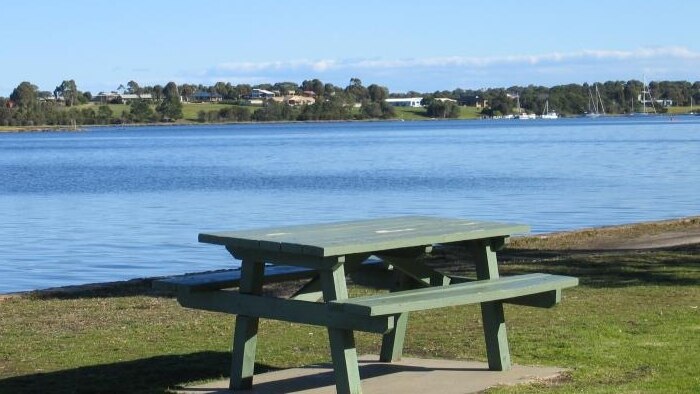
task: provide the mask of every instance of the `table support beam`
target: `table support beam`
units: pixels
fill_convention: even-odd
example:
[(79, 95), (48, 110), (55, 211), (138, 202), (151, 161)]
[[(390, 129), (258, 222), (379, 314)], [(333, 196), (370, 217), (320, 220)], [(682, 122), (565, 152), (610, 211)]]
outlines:
[[(500, 371), (511, 369), (511, 362), (502, 301), (480, 303), (481, 309), (489, 369)], [(491, 243), (488, 239), (471, 243), (471, 250), (475, 260), (477, 279), (480, 280), (497, 279), (499, 276), (496, 255), (496, 250), (500, 248), (502, 244), (498, 242)]]
[[(233, 337), (233, 344), (230, 387), (231, 390), (248, 390), (252, 388), (257, 340), (259, 318), (253, 316), (237, 315)], [(264, 263), (260, 261), (243, 260), (241, 268), (241, 276), (239, 292), (242, 294), (247, 294), (260, 295), (262, 291), (264, 272)]]
[(394, 329), (388, 333), (383, 335), (380, 356), (380, 361), (385, 362), (393, 362), (401, 360), (409, 312), (404, 312), (394, 316)]
[[(340, 394), (362, 394), (361, 388), (358, 362), (353, 331), (344, 329), (330, 328), (328, 330), (331, 352), (336, 382), (336, 391)], [(325, 302), (336, 300), (340, 300), (348, 298), (344, 266), (342, 264), (332, 269), (321, 271), (321, 280)]]

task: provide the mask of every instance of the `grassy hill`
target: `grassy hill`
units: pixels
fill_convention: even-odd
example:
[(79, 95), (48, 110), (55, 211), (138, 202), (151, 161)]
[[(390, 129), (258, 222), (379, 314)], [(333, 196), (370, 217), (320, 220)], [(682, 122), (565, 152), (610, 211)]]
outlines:
[[(395, 107), (396, 114), (398, 119), (407, 120), (424, 120), (431, 119), (431, 117), (427, 116), (425, 108), (401, 107)], [(474, 107), (470, 107), (460, 106), (460, 115), (458, 119), (479, 119), (481, 115), (480, 115), (478, 110)]]

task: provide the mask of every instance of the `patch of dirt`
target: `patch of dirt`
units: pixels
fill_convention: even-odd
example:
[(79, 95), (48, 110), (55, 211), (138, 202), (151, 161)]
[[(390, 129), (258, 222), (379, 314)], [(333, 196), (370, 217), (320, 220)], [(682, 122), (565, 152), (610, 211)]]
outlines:
[(679, 219), (584, 229), (567, 232), (555, 233), (516, 238), (510, 243), (509, 248), (519, 250), (578, 250), (582, 251), (591, 250), (601, 251), (612, 250), (655, 249), (700, 243), (700, 216)]
[[(503, 252), (499, 253), (499, 260), (539, 260), (564, 254), (620, 252), (620, 251), (686, 247), (700, 252), (700, 216), (680, 219), (577, 230), (575, 231), (514, 238)], [(88, 284), (47, 289), (21, 293), (0, 295), (0, 302), (16, 296), (24, 296), (40, 298), (107, 297), (138, 295), (173, 296), (166, 292), (153, 290), (150, 283), (156, 278), (146, 278), (120, 282)], [(443, 272), (450, 273), (464, 271), (463, 252), (460, 248), (446, 247), (437, 249), (429, 256), (425, 256), (425, 263)], [(266, 287), (266, 293), (278, 295), (289, 295), (304, 282), (295, 281), (274, 284)]]

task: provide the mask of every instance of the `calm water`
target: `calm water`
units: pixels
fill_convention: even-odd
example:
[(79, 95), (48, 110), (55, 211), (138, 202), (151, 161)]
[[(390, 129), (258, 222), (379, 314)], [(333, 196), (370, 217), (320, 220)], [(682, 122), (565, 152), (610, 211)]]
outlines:
[(245, 125), (92, 129), (84, 133), (0, 134), (0, 293), (70, 284), (116, 280), (230, 267), (233, 261), (222, 247), (196, 243), (197, 232), (413, 214), (422, 214), (529, 223), (536, 233), (700, 214), (700, 117), (673, 118), (581, 119), (549, 121), (474, 121)]

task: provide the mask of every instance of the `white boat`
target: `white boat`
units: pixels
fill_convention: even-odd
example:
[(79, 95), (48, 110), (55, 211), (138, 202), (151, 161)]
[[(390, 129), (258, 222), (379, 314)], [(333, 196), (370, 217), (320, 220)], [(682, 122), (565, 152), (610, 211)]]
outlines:
[(529, 114), (525, 112), (518, 114), (517, 116), (516, 114), (516, 118), (519, 119), (523, 120), (536, 119), (536, 115), (534, 114)]
[(548, 99), (545, 104), (545, 107), (541, 116), (541, 119), (559, 119), (559, 115), (555, 112), (557, 111), (550, 111), (548, 103)]
[(643, 81), (643, 85), (641, 93), (639, 97), (640, 101), (642, 102), (643, 108), (641, 113), (636, 113), (636, 115), (648, 115), (649, 113), (647, 109), (647, 103), (651, 103), (651, 110), (653, 114), (657, 114), (654, 104), (654, 99), (648, 86), (646, 82), (646, 78), (644, 76)]
[(589, 87), (588, 91), (589, 95), (589, 111), (585, 114), (587, 118), (588, 117), (598, 117), (605, 114), (605, 110), (603, 104), (603, 102), (598, 89), (598, 85), (594, 83), (595, 89), (595, 96)]
[(536, 119), (536, 115), (534, 114), (529, 114), (523, 109), (520, 107), (519, 93), (516, 97), (517, 102), (516, 106), (516, 110), (515, 119), (527, 120), (530, 119)]

